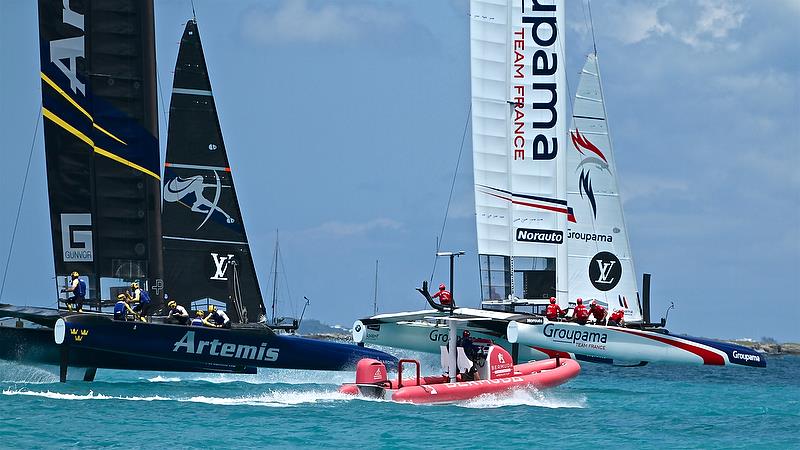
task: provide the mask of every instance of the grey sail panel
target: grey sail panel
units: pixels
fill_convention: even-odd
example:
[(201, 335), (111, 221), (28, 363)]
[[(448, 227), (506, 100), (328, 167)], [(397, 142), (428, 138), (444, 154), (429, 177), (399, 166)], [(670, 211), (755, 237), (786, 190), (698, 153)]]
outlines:
[[(246, 322), (258, 321), (263, 314), (263, 302), (237, 198), (231, 171), (222, 135), (196, 21), (190, 20), (186, 25), (181, 41), (175, 72), (171, 99), (163, 195), (164, 253), (166, 272), (166, 289), (171, 298), (188, 307), (196, 300), (208, 298), (226, 303), (232, 320)], [(230, 262), (235, 262), (243, 311), (233, 305), (231, 296), (234, 265)]]

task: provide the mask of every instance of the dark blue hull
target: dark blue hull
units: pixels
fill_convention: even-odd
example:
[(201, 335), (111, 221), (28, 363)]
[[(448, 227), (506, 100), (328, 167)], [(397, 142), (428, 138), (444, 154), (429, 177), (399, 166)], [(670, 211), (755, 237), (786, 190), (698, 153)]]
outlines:
[(61, 334), (62, 345), (68, 347), (70, 355), (96, 355), (98, 359), (93, 367), (121, 368), (139, 370), (183, 371), (249, 372), (257, 367), (316, 370), (351, 370), (361, 358), (374, 358), (390, 364), (396, 364), (397, 359), (384, 352), (354, 345), (285, 335), (278, 335), (267, 328), (255, 326), (242, 328), (224, 329), (138, 322), (120, 322), (103, 315), (75, 314), (63, 318), (55, 327), (56, 338)]

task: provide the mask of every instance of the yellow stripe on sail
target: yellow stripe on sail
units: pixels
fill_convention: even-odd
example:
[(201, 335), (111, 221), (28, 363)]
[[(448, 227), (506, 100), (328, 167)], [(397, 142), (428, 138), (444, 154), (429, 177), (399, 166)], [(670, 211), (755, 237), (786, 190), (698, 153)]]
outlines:
[(46, 108), (42, 108), (44, 117), (49, 119), (70, 133), (77, 137), (90, 146), (94, 147), (94, 142), (87, 136), (59, 117), (57, 116)]
[(73, 99), (66, 92), (47, 76), (42, 72), (40, 74), (43, 81), (44, 81), (60, 94), (72, 104), (76, 108), (88, 118), (93, 121), (92, 116)]
[(98, 154), (106, 157), (135, 169), (155, 178), (160, 180), (160, 176), (141, 166), (125, 159), (106, 150), (95, 146), (93, 141), (83, 133), (56, 115), (46, 108), (42, 107), (44, 118), (49, 119), (93, 148), (93, 151)]
[(93, 127), (97, 129), (115, 140), (123, 144), (123, 145), (127, 145), (127, 143), (126, 143), (106, 130), (100, 126), (93, 122)]
[(93, 117), (83, 108), (68, 94), (50, 78), (41, 71), (40, 75), (43, 80), (67, 100), (71, 104), (83, 114), (91, 120), (94, 128), (95, 128), (124, 145), (128, 145), (125, 142), (111, 133), (95, 123)]
[(94, 151), (99, 154), (126, 165), (130, 167), (140, 171), (157, 179), (160, 180), (160, 176), (141, 166), (127, 160), (121, 157), (101, 148), (95, 146)]

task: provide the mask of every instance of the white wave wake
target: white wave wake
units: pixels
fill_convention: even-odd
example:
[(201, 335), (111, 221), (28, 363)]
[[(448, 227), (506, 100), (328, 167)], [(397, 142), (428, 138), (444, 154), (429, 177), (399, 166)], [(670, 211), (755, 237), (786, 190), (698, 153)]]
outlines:
[(230, 397), (197, 396), (187, 397), (139, 396), (112, 396), (90, 391), (86, 394), (63, 393), (50, 391), (33, 391), (24, 389), (6, 389), (2, 391), (3, 395), (13, 396), (17, 395), (39, 397), (60, 400), (77, 401), (100, 400), (135, 401), (166, 401), (198, 403), (227, 406), (241, 406), (289, 407), (299, 405), (351, 400), (353, 397), (334, 391), (275, 391), (252, 396)]
[(586, 396), (570, 398), (561, 398), (551, 391), (525, 390), (514, 390), (501, 394), (486, 394), (467, 401), (457, 403), (454, 405), (466, 408), (483, 409), (487, 409), (514, 406), (526, 406), (546, 408), (586, 408)]
[(4, 383), (37, 384), (44, 384), (55, 383), (59, 381), (58, 375), (52, 372), (39, 367), (26, 365), (15, 362), (0, 361), (0, 382)]

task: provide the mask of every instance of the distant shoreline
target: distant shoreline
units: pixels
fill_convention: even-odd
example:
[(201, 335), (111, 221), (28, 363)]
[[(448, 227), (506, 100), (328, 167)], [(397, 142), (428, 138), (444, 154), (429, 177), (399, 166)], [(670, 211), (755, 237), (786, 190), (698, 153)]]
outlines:
[(769, 355), (800, 355), (800, 343), (788, 343), (766, 342), (759, 342), (748, 340), (723, 340), (726, 342), (741, 345)]

